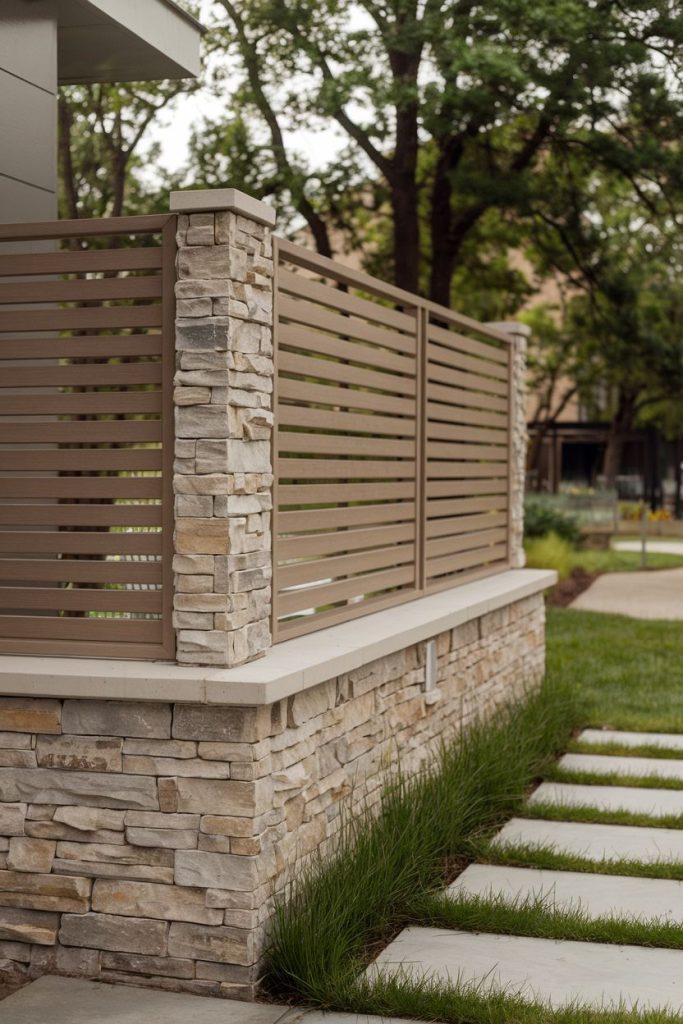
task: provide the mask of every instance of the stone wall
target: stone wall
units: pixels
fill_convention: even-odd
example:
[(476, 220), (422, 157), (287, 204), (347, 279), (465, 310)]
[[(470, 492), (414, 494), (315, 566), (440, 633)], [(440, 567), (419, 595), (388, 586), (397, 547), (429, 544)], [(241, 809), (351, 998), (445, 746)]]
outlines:
[(437, 635), (438, 689), (424, 694), (425, 644), (419, 643), (273, 704), (255, 707), (0, 697), (0, 967), (34, 977), (44, 973), (68, 974), (207, 994), (251, 998), (255, 991), (264, 936), (275, 894), (282, 890), (292, 866), (334, 840), (345, 809), (366, 800), (375, 803), (400, 749), (402, 768), (413, 772), (442, 737), (454, 736), (462, 725), (504, 703), (517, 700), (541, 678), (544, 660), (544, 605), (540, 592)]

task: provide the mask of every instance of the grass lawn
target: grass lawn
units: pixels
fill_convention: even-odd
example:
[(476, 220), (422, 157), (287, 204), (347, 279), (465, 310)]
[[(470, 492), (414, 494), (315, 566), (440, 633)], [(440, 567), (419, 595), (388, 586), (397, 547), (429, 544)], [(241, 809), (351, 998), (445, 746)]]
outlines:
[[(572, 554), (572, 568), (579, 567), (588, 572), (624, 572), (641, 570), (641, 552), (585, 549), (587, 550), (575, 550)], [(660, 569), (677, 568), (683, 566), (683, 556), (648, 551), (646, 569)]]
[(683, 622), (637, 620), (620, 616), (568, 610), (548, 609), (547, 656), (548, 676), (552, 682), (576, 689), (584, 709), (584, 724), (639, 731), (683, 732)]

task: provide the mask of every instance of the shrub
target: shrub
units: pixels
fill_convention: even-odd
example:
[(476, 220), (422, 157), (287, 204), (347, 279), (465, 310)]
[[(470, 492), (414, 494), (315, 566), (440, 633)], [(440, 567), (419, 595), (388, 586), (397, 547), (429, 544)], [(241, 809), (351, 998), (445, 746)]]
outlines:
[(578, 544), (581, 535), (577, 518), (573, 515), (560, 509), (542, 498), (536, 496), (527, 498), (525, 502), (525, 538), (540, 538), (552, 533), (565, 540), (570, 544)]
[(528, 567), (533, 568), (554, 569), (562, 580), (570, 575), (572, 569), (574, 552), (570, 543), (552, 531), (545, 536), (533, 538), (525, 542), (526, 562)]

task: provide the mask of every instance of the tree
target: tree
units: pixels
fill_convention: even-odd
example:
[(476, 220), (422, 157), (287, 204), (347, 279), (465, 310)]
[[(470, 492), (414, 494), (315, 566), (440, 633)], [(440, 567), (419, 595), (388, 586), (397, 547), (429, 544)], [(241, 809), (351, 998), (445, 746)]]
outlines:
[[(387, 204), (371, 203), (391, 226), (391, 259), (383, 265), (384, 276), (415, 292), (428, 275), (423, 288), (434, 300), (448, 304), (455, 272), (463, 264), (468, 241), (491, 210), (526, 215), (550, 155), (559, 144), (584, 149), (596, 163), (633, 178), (654, 168), (680, 116), (678, 82), (682, 64), (683, 16), (674, 0), (537, 0), (500, 0), (495, 4), (463, 0), (298, 0), (285, 4), (275, 0), (217, 0), (231, 54), (238, 57), (242, 76), (237, 93), (244, 112), (257, 112), (268, 131), (269, 158), (265, 161), (262, 191), (266, 193), (275, 178), (308, 223), (319, 250), (328, 253), (334, 213), (324, 184), (332, 168), (311, 168), (287, 143), (290, 132), (305, 124), (336, 125), (349, 144), (351, 176), (347, 184), (362, 209), (366, 189), (382, 188)], [(664, 139), (652, 131), (635, 136), (624, 129), (645, 104), (652, 124), (669, 126)], [(365, 166), (365, 184), (352, 175)], [(420, 159), (428, 147), (430, 160)]]

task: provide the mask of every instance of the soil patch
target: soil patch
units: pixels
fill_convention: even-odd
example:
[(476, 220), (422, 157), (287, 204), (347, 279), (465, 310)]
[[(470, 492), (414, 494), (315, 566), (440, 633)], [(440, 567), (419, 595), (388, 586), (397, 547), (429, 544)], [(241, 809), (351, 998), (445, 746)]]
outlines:
[(547, 598), (549, 604), (555, 607), (566, 608), (583, 592), (588, 588), (601, 573), (597, 572), (589, 572), (580, 567), (575, 567), (571, 572), (569, 577), (559, 582), (550, 591)]

